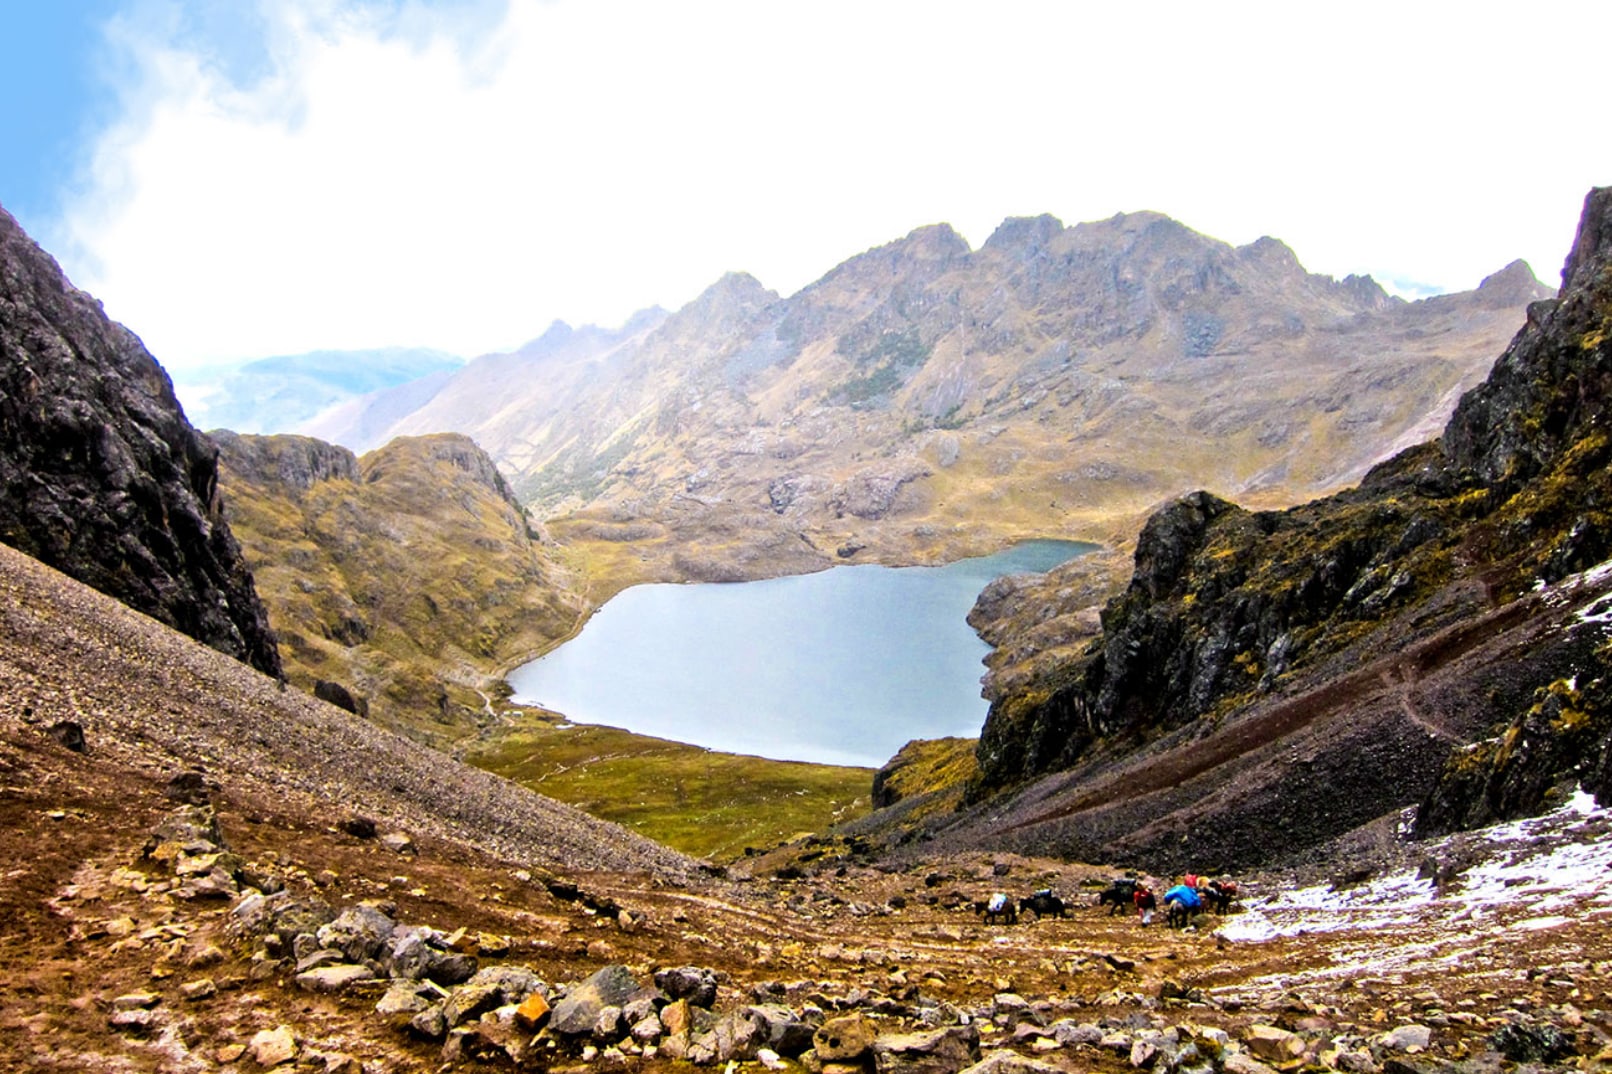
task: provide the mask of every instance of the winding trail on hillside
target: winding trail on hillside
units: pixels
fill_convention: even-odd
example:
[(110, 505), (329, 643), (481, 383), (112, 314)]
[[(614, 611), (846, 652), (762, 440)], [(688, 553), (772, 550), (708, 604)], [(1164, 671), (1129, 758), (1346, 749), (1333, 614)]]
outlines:
[(1299, 731), (1358, 708), (1365, 702), (1392, 692), (1394, 704), (1408, 720), (1445, 742), (1461, 741), (1459, 735), (1426, 719), (1415, 707), (1409, 692), (1415, 684), (1493, 641), (1497, 637), (1542, 614), (1546, 606), (1531, 593), (1482, 616), (1448, 627), (1398, 653), (1297, 695), (1260, 706), (1202, 740), (1180, 744), (1166, 751), (1109, 768), (1073, 799), (1005, 826), (1004, 831), (1019, 831), (1066, 818), (1096, 808), (1109, 807), (1175, 787), (1229, 763), (1271, 747)]

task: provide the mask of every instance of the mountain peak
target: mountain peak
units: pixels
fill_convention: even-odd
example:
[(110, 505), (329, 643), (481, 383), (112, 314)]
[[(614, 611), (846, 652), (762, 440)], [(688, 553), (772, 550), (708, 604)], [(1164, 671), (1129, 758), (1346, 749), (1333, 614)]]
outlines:
[(1272, 267), (1280, 266), (1302, 271), (1302, 266), (1294, 251), (1285, 243), (1271, 236), (1262, 236), (1253, 242), (1237, 248), (1236, 253), (1247, 261), (1258, 262)]
[(567, 322), (561, 319), (555, 319), (541, 335), (530, 340), (518, 348), (516, 353), (528, 353), (552, 350), (564, 345), (574, 336), (576, 330)]
[(1032, 217), (1009, 217), (1002, 222), (987, 240), (982, 249), (1012, 251), (1025, 255), (1031, 255), (1045, 248), (1064, 228), (1062, 220), (1050, 214), (1042, 214)]
[(1539, 280), (1527, 262), (1518, 258), (1484, 279), (1475, 292), (1484, 304), (1494, 308), (1522, 304), (1552, 297), (1554, 291)]

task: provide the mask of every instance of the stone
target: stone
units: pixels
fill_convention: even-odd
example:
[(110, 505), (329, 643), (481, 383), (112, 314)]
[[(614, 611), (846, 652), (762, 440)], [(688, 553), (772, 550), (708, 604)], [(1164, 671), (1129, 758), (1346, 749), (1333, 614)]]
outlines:
[(604, 1043), (612, 1042), (622, 1037), (623, 1027), (622, 1009), (618, 1006), (606, 1005), (600, 1009), (592, 1030), (592, 1035), (595, 1040)]
[(1102, 1040), (1105, 1032), (1099, 1027), (1090, 1023), (1077, 1023), (1069, 1019), (1054, 1022), (1048, 1029), (1054, 1039), (1062, 1046), (1085, 1045), (1098, 1045)]
[(505, 1003), (518, 1003), (534, 992), (542, 992), (547, 999), (547, 988), (537, 973), (528, 967), (517, 965), (486, 967), (469, 979), (469, 984), (489, 984), (498, 988)]
[(284, 944), (290, 946), (300, 934), (313, 934), (317, 929), (335, 918), (338, 913), (327, 903), (315, 897), (298, 898), (284, 890), (272, 894), (246, 895), (231, 910), (232, 928), (249, 935), (264, 936), (272, 933)]
[(866, 1018), (858, 1013), (828, 1020), (814, 1032), (813, 1049), (819, 1059), (826, 1061), (843, 1061), (860, 1059), (870, 1051), (877, 1036), (876, 1027)]
[(953, 1074), (975, 1062), (979, 1056), (979, 1033), (975, 1027), (958, 1025), (919, 1033), (881, 1035), (874, 1040), (872, 1050), (877, 1074)]
[(148, 1009), (160, 1003), (160, 996), (150, 992), (134, 992), (117, 996), (112, 1000), (114, 1009), (119, 1010)]
[(409, 1023), (409, 1030), (413, 1035), (426, 1040), (440, 1040), (447, 1034), (449, 1027), (443, 1009), (440, 1005), (432, 1005), (414, 1016)]
[(381, 844), (398, 855), (409, 855), (415, 853), (415, 847), (411, 837), (401, 832), (391, 832), (381, 838)]
[(717, 983), (714, 971), (702, 968), (686, 966), (678, 968), (657, 971), (654, 976), (656, 986), (674, 1000), (685, 999), (694, 1006), (709, 1008), (714, 1005), (717, 995)]
[(306, 973), (324, 966), (341, 963), (346, 957), (343, 952), (332, 948), (319, 948), (297, 959), (293, 972), (297, 974)]
[(368, 966), (355, 964), (333, 964), (319, 967), (296, 975), (294, 981), (297, 987), (307, 991), (323, 993), (332, 993), (342, 991), (356, 982), (374, 979), (375, 974)]
[(764, 1004), (745, 1008), (746, 1015), (756, 1022), (761, 1030), (761, 1037), (767, 1047), (786, 1057), (797, 1057), (812, 1048), (815, 1027), (804, 1021), (788, 1008), (780, 1005)]
[(180, 993), (185, 1000), (194, 1002), (210, 998), (218, 993), (216, 983), (210, 978), (201, 978), (180, 985)]
[(350, 962), (357, 962), (378, 958), (388, 949), (390, 937), (397, 924), (393, 919), (372, 906), (358, 905), (343, 911), (333, 920), (317, 929), (316, 936), (321, 946), (341, 951)]
[(1565, 1059), (1575, 1053), (1572, 1038), (1554, 1026), (1514, 1023), (1502, 1027), (1494, 1032), (1490, 1039), (1496, 1050), (1507, 1059), (1520, 1063), (1552, 1063)]
[(584, 981), (573, 987), (553, 1008), (549, 1024), (550, 1031), (567, 1036), (579, 1036), (591, 1034), (601, 1011), (607, 1006), (619, 1006), (628, 1000), (639, 987), (638, 981), (625, 966), (611, 965), (602, 968)]
[(442, 985), (452, 985), (462, 983), (471, 979), (478, 973), (479, 961), (474, 957), (466, 954), (452, 953), (435, 960), (423, 974), (425, 978)]
[(213, 944), (207, 944), (188, 953), (185, 962), (186, 968), (199, 969), (217, 965), (225, 961), (226, 955), (219, 947)]
[(488, 1063), (507, 1060), (518, 1061), (524, 1051), (523, 1045), (516, 1037), (511, 1027), (492, 1021), (453, 1028), (447, 1035), (441, 1054), (443, 1062), (450, 1065), (468, 1062)]
[(394, 981), (375, 1006), (376, 1013), (389, 1017), (417, 1014), (431, 1006), (432, 1002), (422, 991), (420, 986), (410, 981), (401, 980)]
[(754, 1059), (758, 1049), (766, 1044), (764, 1027), (759, 1020), (751, 1017), (746, 1011), (729, 1012), (719, 1019), (711, 1029), (691, 1042), (688, 1054), (689, 1061), (697, 1065), (713, 1062), (742, 1062)]
[(983, 1057), (980, 1061), (971, 1066), (964, 1068), (961, 1074), (1066, 1074), (1063, 1068), (1022, 1056), (1009, 1050), (996, 1050)]
[(209, 804), (210, 796), (203, 773), (196, 771), (186, 771), (177, 774), (170, 778), (165, 788), (165, 795), (173, 800), (193, 805), (204, 806)]
[(677, 1000), (664, 1007), (660, 1013), (660, 1018), (668, 1035), (689, 1034), (692, 1025), (690, 1008), (687, 1000)]
[[(1334, 1056), (1332, 1062), (1336, 1069), (1352, 1074), (1378, 1074), (1380, 1067), (1368, 1052), (1354, 1050), (1340, 1050)], [(1250, 1071), (1245, 1074), (1265, 1074), (1271, 1068), (1265, 1068), (1261, 1071)], [(1230, 1060), (1225, 1065), (1226, 1071), (1231, 1071)], [(1230, 1074), (1244, 1074), (1233, 1070)]]
[(82, 725), (75, 721), (69, 720), (60, 720), (50, 726), (47, 733), (60, 744), (70, 751), (82, 754), (87, 752), (87, 745)]
[(1431, 1042), (1432, 1030), (1426, 1026), (1409, 1024), (1397, 1027), (1382, 1036), (1379, 1041), (1384, 1048), (1396, 1051), (1425, 1050)]
[(116, 1010), (109, 1016), (109, 1024), (115, 1030), (142, 1035), (150, 1033), (157, 1023), (157, 1015), (149, 1009), (138, 1008)]
[(455, 1027), (466, 1020), (475, 1018), (502, 1005), (504, 1000), (501, 991), (495, 984), (470, 982), (456, 988), (442, 1005), (442, 1013), (449, 1028)]
[(665, 1033), (665, 1029), (659, 1017), (652, 1013), (631, 1024), (629, 1035), (632, 1039), (640, 1044), (650, 1044), (660, 1039)]
[(340, 826), (342, 831), (357, 838), (367, 840), (376, 838), (377, 832), (376, 822), (372, 818), (361, 815), (354, 815), (343, 820)]
[(635, 1023), (659, 1011), (668, 1001), (667, 997), (656, 988), (642, 989), (623, 1005), (623, 1016), (630, 1023)]
[(259, 1031), (250, 1039), (247, 1048), (256, 1064), (263, 1068), (271, 1068), (293, 1060), (297, 1054), (297, 1046), (294, 1034), (288, 1026), (282, 1025), (275, 1028)]
[(1257, 1057), (1270, 1062), (1280, 1064), (1302, 1057), (1305, 1051), (1304, 1040), (1297, 1035), (1274, 1026), (1257, 1024), (1249, 1028), (1245, 1041), (1246, 1048)]
[(518, 1004), (514, 1013), (514, 1020), (521, 1026), (530, 1030), (535, 1030), (543, 1024), (550, 1012), (550, 1007), (544, 996), (539, 991), (534, 991)]

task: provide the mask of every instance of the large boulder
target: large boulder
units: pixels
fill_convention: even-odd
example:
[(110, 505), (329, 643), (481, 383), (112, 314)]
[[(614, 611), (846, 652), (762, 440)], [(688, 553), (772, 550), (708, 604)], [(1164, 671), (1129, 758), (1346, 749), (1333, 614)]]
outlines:
[(571, 988), (559, 1002), (554, 1005), (550, 1016), (549, 1027), (555, 1033), (566, 1036), (591, 1035), (605, 1006), (622, 1007), (639, 988), (639, 982), (625, 966), (610, 965), (602, 968), (585, 980)]
[(315, 934), (321, 946), (346, 954), (348, 962), (358, 962), (381, 957), (390, 945), (393, 930), (398, 924), (372, 906), (354, 906), (342, 911), (329, 925), (322, 925)]

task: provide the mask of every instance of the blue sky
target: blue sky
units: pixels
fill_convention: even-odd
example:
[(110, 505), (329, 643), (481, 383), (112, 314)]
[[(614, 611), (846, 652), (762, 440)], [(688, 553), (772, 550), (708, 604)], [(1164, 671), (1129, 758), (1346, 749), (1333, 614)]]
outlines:
[(0, 36), (0, 101), (8, 102), (0, 110), (0, 201), (30, 232), (45, 228), (59, 211), (72, 174), (74, 158), (98, 122), (110, 121), (115, 101), (111, 82), (97, 62), (98, 25), (116, 9), (116, 0), (3, 0), (3, 32)]
[(1070, 223), (1150, 208), (1233, 244), (1276, 235), (1314, 272), (1367, 272), (1406, 291), (1469, 288), (1517, 256), (1554, 283), (1587, 188), (1612, 182), (1612, 141), (1598, 136), (1604, 76), (1578, 43), (1612, 39), (1612, 3), (1540, 0), (1523, 16), (1511, 7), (1360, 0), (1346, 7), (1237, 0), (1093, 5), (1049, 0), (185, 0), (0, 0), (0, 203), (170, 369), (322, 348), (429, 346), (468, 356), (521, 344), (555, 319), (616, 324), (645, 305), (679, 306), (731, 269), (788, 295), (850, 256), (930, 223), (949, 222), (977, 247), (1005, 217), (1050, 212)]

